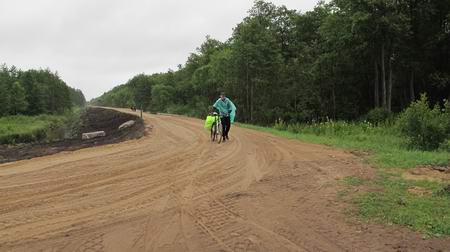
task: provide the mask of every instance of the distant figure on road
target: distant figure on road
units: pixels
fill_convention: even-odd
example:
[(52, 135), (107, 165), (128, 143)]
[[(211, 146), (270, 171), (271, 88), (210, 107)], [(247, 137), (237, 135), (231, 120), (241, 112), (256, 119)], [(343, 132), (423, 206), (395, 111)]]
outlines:
[(231, 123), (235, 122), (234, 121), (236, 111), (236, 107), (231, 100), (226, 97), (224, 92), (221, 92), (220, 97), (214, 104), (213, 107), (217, 109), (220, 115), (222, 127), (223, 137), (223, 142), (224, 142), (229, 139), (228, 133), (229, 133), (231, 127)]

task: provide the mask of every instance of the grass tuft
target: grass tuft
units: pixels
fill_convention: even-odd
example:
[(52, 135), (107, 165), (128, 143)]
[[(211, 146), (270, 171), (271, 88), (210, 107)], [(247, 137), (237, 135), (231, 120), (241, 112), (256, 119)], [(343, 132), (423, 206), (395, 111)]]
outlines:
[(365, 184), (366, 181), (363, 179), (359, 177), (353, 176), (348, 176), (343, 179), (343, 182), (347, 185), (355, 186), (359, 186)]

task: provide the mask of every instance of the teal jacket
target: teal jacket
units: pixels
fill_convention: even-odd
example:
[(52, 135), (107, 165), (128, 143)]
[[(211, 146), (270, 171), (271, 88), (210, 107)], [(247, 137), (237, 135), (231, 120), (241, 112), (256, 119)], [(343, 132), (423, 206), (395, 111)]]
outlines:
[(223, 101), (219, 98), (214, 104), (213, 106), (218, 110), (221, 116), (230, 116), (230, 119), (233, 124), (235, 118), (236, 112), (236, 106), (232, 103), (230, 99), (227, 98)]

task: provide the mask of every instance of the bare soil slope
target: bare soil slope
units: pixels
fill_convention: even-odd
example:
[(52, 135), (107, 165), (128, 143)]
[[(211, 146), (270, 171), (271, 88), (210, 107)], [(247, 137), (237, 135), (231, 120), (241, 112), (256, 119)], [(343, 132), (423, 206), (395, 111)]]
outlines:
[(232, 129), (230, 142), (219, 145), (210, 142), (200, 120), (164, 115), (146, 115), (145, 121), (153, 126), (152, 133), (139, 139), (119, 143), (0, 165), (0, 251), (231, 251), (444, 251), (450, 249), (450, 239), (422, 239), (421, 235), (406, 229), (359, 223), (343, 214), (344, 205), (337, 200), (338, 180), (349, 175), (371, 176), (372, 170), (364, 165), (353, 155), (321, 146), (280, 138), (260, 132), (237, 128)]
[[(141, 137), (144, 133), (144, 122), (136, 115), (124, 113), (109, 109), (97, 107), (88, 107), (86, 112), (81, 116), (79, 132), (75, 139), (68, 139), (47, 143), (41, 143), (27, 144), (16, 146), (12, 146), (0, 145), (0, 163), (3, 163), (54, 154), (63, 151), (71, 151), (89, 147), (115, 143), (127, 140)], [(92, 132), (94, 131), (106, 131), (106, 137), (85, 140), (81, 140), (81, 134), (85, 132)], [(121, 124), (130, 120), (135, 120), (136, 122), (134, 126), (119, 131), (118, 128)]]

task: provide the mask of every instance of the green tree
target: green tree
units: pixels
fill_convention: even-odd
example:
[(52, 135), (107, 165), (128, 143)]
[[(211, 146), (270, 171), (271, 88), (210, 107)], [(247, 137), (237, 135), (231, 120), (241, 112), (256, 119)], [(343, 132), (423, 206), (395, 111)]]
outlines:
[(357, 119), (375, 107), (388, 111), (400, 112), (410, 104), (418, 93), (427, 93), (431, 104), (441, 103), (444, 98), (450, 97), (450, 24), (450, 2), (446, 0), (410, 0), (400, 1), (378, 0), (333, 0), (326, 3), (321, 1), (312, 11), (302, 13), (264, 1), (255, 1), (247, 16), (234, 28), (231, 38), (222, 43), (208, 36), (195, 52), (191, 53), (184, 64), (180, 64), (176, 70), (150, 75), (141, 74), (134, 77), (122, 87), (113, 89), (96, 100), (106, 105), (123, 106), (130, 100), (152, 106), (152, 111), (167, 111), (198, 116), (204, 115), (207, 107), (215, 101), (219, 91), (225, 91), (238, 107), (239, 120), (262, 124), (270, 124), (279, 119), (292, 123), (329, 118), (344, 119)]
[(151, 77), (144, 74), (139, 74), (129, 80), (127, 84), (131, 86), (134, 104), (139, 108), (145, 109), (149, 109), (149, 105), (151, 104), (151, 99), (152, 81)]
[(273, 108), (279, 106), (279, 100), (270, 99), (274, 96), (277, 96), (281, 84), (279, 80), (283, 61), (281, 46), (279, 42), (276, 38), (276, 31), (270, 26), (272, 12), (275, 7), (271, 4), (266, 4), (259, 0), (250, 12), (252, 14), (238, 25), (234, 31), (232, 41), (233, 54), (236, 71), (236, 85), (244, 85), (239, 88), (233, 89), (241, 91), (236, 94), (238, 103), (243, 104), (243, 114), (248, 121), (254, 120), (268, 123), (276, 119), (271, 114)]
[(70, 97), (71, 103), (75, 106), (81, 107), (85, 106), (86, 100), (84, 96), (84, 95), (81, 90), (72, 88), (69, 87)]
[(5, 84), (1, 83), (0, 84), (0, 116), (8, 115), (10, 110), (10, 91)]
[(173, 87), (172, 87), (168, 85), (157, 84), (157, 85), (152, 86), (152, 111), (166, 112), (167, 108), (171, 105), (173, 104), (174, 99), (173, 95), (174, 91)]
[(25, 90), (18, 81), (15, 81), (10, 87), (10, 100), (9, 98), (10, 106), (10, 114), (14, 115), (24, 113), (26, 110), (28, 105), (26, 99), (26, 94)]

